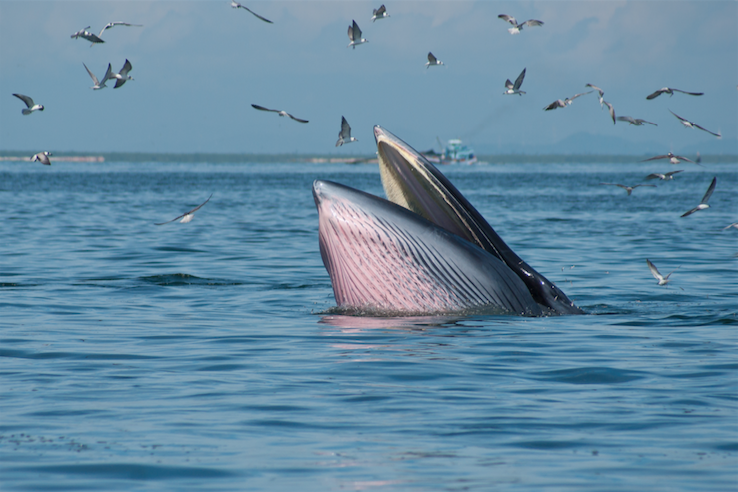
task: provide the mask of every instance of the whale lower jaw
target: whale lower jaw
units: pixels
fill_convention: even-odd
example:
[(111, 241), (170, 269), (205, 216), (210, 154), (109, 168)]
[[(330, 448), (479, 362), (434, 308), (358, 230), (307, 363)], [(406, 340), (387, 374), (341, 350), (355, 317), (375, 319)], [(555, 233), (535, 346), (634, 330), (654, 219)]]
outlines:
[(319, 240), (321, 255), (332, 282), (338, 313), (384, 316), (471, 313), (508, 314), (535, 316), (550, 314), (536, 303), (519, 277), (497, 258), (473, 244), (437, 226), (420, 216), (384, 199), (330, 181), (316, 181), (313, 186), (313, 193), (319, 214)]

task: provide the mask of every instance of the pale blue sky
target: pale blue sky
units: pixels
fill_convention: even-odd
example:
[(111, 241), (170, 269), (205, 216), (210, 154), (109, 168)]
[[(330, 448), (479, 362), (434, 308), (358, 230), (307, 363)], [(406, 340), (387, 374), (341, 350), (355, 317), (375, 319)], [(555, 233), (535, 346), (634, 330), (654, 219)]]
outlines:
[[(664, 152), (696, 144), (727, 153), (738, 152), (738, 1), (546, 1), (536, 2), (456, 1), (385, 1), (390, 18), (371, 23), (372, 12), (382, 1), (241, 1), (248, 7), (275, 22), (267, 25), (242, 9), (231, 9), (229, 0), (197, 1), (0, 1), (0, 150), (305, 153), (366, 154), (374, 152), (372, 126), (380, 124), (421, 150), (433, 146), (436, 139), (461, 138), (481, 149), (491, 144), (523, 150), (553, 144), (578, 133), (624, 138), (626, 142), (654, 141), (663, 144)], [(585, 91), (586, 82), (600, 86), (617, 113), (656, 122), (659, 127), (613, 124), (593, 94), (577, 99), (571, 107), (543, 112), (549, 102)], [(92, 83), (82, 62), (101, 78), (109, 61), (117, 71), (129, 58), (134, 79), (119, 89), (89, 90)], [(93, 46), (69, 35), (86, 26), (96, 33), (109, 21), (137, 23), (145, 27), (116, 27), (103, 33), (105, 44)], [(545, 26), (525, 29), (513, 37), (497, 14), (544, 20)], [(505, 78), (513, 79), (527, 66), (523, 97), (502, 95)], [(348, 119), (359, 142), (335, 149), (342, 114)], [(706, 93), (701, 98), (678, 94), (647, 101), (645, 96), (664, 86)], [(311, 121), (306, 125), (251, 109), (251, 103), (284, 110)], [(347, 27), (355, 18), (370, 43), (348, 49)], [(10, 95), (17, 92), (31, 96), (47, 109), (25, 117), (22, 102)], [(724, 136), (721, 141), (702, 131), (684, 129), (668, 109)], [(428, 50), (447, 65), (425, 69)]]

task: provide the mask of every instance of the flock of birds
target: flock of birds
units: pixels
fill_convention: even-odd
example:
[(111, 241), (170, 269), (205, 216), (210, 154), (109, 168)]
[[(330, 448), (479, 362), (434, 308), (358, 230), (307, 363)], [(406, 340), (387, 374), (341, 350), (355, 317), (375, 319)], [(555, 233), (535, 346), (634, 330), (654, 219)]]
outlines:
[[(568, 107), (578, 98), (597, 91), (600, 108), (606, 107), (613, 122), (621, 121), (635, 126), (650, 125), (659, 126), (655, 123), (630, 116), (616, 116), (614, 106), (604, 99), (604, 90), (588, 82), (585, 86), (592, 89), (563, 99), (557, 99), (543, 108), (545, 112)], [(134, 67), (127, 58), (119, 72), (113, 72), (110, 62), (102, 79), (98, 79), (92, 71), (83, 63), (83, 65), (94, 84), (90, 89), (99, 90), (106, 87), (106, 82), (115, 80), (115, 90), (121, 87), (129, 80), (134, 80), (129, 74)], [(107, 30), (116, 26), (143, 27), (142, 25), (118, 21), (107, 23), (97, 35), (89, 31), (90, 25), (72, 34), (71, 39), (81, 38), (90, 42), (91, 46), (104, 43), (102, 36)], [(524, 27), (534, 27), (543, 26), (544, 22), (532, 18), (520, 23), (511, 15), (501, 14), (497, 17), (513, 26), (507, 30), (512, 35), (520, 34)], [(348, 28), (349, 47), (353, 49), (368, 42), (356, 21), (352, 20)], [(515, 80), (506, 79), (504, 95), (523, 95), (527, 93), (521, 89), (526, 75), (525, 67)], [(336, 147), (358, 141), (355, 137), (351, 136), (351, 127), (343, 115)], [(692, 92), (664, 86), (645, 97), (648, 101), (665, 94), (673, 96), (676, 92), (692, 96), (702, 96), (703, 92)], [(714, 177), (699, 205), (681, 215), (685, 217), (709, 208), (708, 201), (716, 186), (716, 177)], [(30, 96), (14, 93), (26, 106), (22, 111), (22, 115), (29, 115), (36, 111), (44, 111), (44, 106), (36, 103)], [(665, 154), (649, 158), (640, 162), (668, 159), (671, 164), (678, 164), (683, 161), (700, 165), (699, 152), (697, 162), (670, 152)], [(296, 117), (284, 110), (267, 108), (253, 103), (252, 108), (260, 111), (277, 113), (281, 117), (287, 117), (299, 123), (308, 124), (308, 120)], [(194, 213), (210, 201), (211, 195), (206, 201), (191, 210), (171, 220), (155, 224), (162, 225), (178, 220), (182, 223), (188, 223), (193, 219)], [(721, 134), (709, 130), (669, 110), (685, 128), (697, 128), (721, 139)], [(664, 181), (674, 180), (674, 175), (684, 171), (676, 170), (664, 173), (652, 173), (645, 177), (646, 180), (658, 179)], [(667, 285), (671, 273), (663, 277), (651, 261), (647, 259), (648, 267), (660, 285)], [(235, 9), (243, 9), (265, 23), (273, 24), (273, 22), (234, 0), (230, 4)], [(51, 165), (50, 152), (44, 151), (33, 155), (30, 160), (46, 165)], [(631, 186), (618, 183), (609, 183), (603, 182), (602, 185), (611, 185), (625, 189), (629, 196), (637, 187), (656, 187), (652, 184), (638, 184)], [(390, 17), (385, 6), (381, 5), (378, 9), (373, 9), (372, 22)], [(426, 68), (446, 65), (429, 51), (427, 58)], [(738, 227), (738, 222), (724, 228)]]

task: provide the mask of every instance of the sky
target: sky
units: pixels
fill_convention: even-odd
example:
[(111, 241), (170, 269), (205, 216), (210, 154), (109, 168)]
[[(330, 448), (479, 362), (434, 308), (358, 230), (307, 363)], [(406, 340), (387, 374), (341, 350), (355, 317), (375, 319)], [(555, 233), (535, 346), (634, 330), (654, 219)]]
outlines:
[[(381, 1), (241, 1), (252, 10), (274, 22), (268, 25), (244, 10), (231, 8), (230, 0), (84, 1), (0, 0), (0, 151), (232, 153), (374, 154), (373, 125), (381, 125), (421, 151), (437, 146), (436, 139), (460, 138), (481, 152), (545, 153), (546, 149), (583, 151), (587, 140), (628, 154), (648, 143), (667, 152), (700, 149), (705, 153), (738, 154), (738, 1), (385, 1), (389, 18), (372, 22), (370, 17)], [(616, 113), (655, 122), (659, 126), (614, 124), (593, 93), (576, 99), (570, 107), (543, 112), (547, 104), (587, 90), (587, 82), (601, 87)], [(131, 80), (120, 88), (94, 91), (83, 62), (101, 79), (109, 62), (117, 72), (127, 58), (132, 63)], [(144, 27), (117, 26), (103, 33), (104, 44), (94, 46), (70, 35), (87, 26), (96, 34), (110, 21), (134, 23)], [(544, 21), (542, 27), (527, 27), (513, 37), (499, 14)], [(346, 117), (358, 142), (335, 148), (342, 115)], [(525, 67), (524, 96), (503, 95), (505, 79), (514, 80)], [(348, 49), (347, 29), (355, 19), (369, 43)], [(22, 116), (23, 103), (11, 94), (24, 93), (45, 106), (45, 111)], [(664, 86), (705, 93), (701, 96), (664, 95), (649, 101), (645, 96)], [(283, 110), (311, 122), (304, 124), (253, 109), (252, 104)], [(720, 140), (700, 130), (684, 128), (669, 110), (723, 136)], [(446, 65), (425, 68), (429, 50)]]

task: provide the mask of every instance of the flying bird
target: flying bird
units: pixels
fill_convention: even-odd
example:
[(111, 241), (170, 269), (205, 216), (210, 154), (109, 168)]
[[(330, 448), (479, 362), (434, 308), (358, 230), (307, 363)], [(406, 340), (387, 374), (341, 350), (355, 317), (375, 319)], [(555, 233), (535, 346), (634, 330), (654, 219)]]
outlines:
[(133, 24), (123, 22), (119, 21), (115, 21), (109, 23), (104, 26), (98, 35), (98, 37), (101, 37), (104, 31), (118, 25), (126, 26), (139, 27), (143, 27), (143, 25)]
[(511, 24), (513, 27), (508, 29), (511, 35), (519, 34), (520, 30), (522, 30), (524, 26), (530, 26), (532, 27), (537, 26), (541, 26), (544, 24), (542, 21), (531, 19), (521, 23), (517, 23), (516, 19), (513, 17), (505, 14), (501, 14), (497, 17)]
[(723, 230), (726, 230), (732, 227), (738, 229), (738, 222), (734, 222), (723, 228)]
[(602, 102), (608, 107), (609, 113), (611, 118), (613, 122), (613, 124), (616, 124), (616, 117), (614, 109), (612, 105), (608, 102), (603, 100)]
[(669, 277), (675, 270), (671, 272), (665, 276), (662, 276), (654, 264), (650, 260), (646, 259), (647, 264), (652, 274), (658, 281), (658, 285), (665, 285), (670, 282)]
[(698, 211), (703, 210), (709, 208), (709, 205), (707, 203), (714, 190), (716, 186), (716, 177), (714, 177), (709, 187), (698, 206), (680, 216), (685, 217), (690, 215)]
[(665, 180), (673, 180), (673, 175), (684, 171), (682, 170), (675, 170), (677, 171), (673, 171), (665, 173), (653, 173), (648, 175), (645, 179), (648, 180), (656, 179)]
[(98, 36), (85, 30), (91, 28), (87, 25), (87, 27), (76, 32), (70, 36), (73, 39), (77, 39), (80, 37), (89, 41), (92, 43), (91, 46), (98, 43), (102, 43), (106, 42)]
[(687, 161), (685, 162), (695, 163), (695, 162), (685, 157), (674, 154), (670, 152), (669, 153), (649, 158), (641, 161), (643, 162), (668, 158), (672, 164), (677, 164), (681, 161)]
[(353, 142), (358, 141), (356, 138), (351, 136), (351, 128), (346, 119), (342, 115), (341, 130), (339, 131), (338, 140), (336, 143), (336, 147), (342, 146), (345, 143), (349, 143)]
[(590, 87), (595, 90), (598, 91), (599, 95), (599, 102), (602, 108), (604, 104), (604, 98), (603, 100), (604, 92), (601, 88), (589, 83), (584, 86), (586, 87)]
[(134, 80), (128, 73), (132, 70), (132, 66), (128, 59), (126, 59), (122, 68), (119, 73), (111, 72), (109, 80), (117, 79), (114, 89), (116, 89), (124, 85), (127, 80)]
[(275, 112), (279, 114), (279, 116), (287, 116), (292, 119), (298, 122), (303, 123), (308, 123), (308, 120), (301, 119), (297, 118), (283, 110), (269, 109), (252, 103), (252, 107), (258, 110), (262, 111)]
[(545, 107), (543, 109), (547, 111), (556, 109), (560, 107), (563, 108), (567, 106), (572, 104), (573, 100), (581, 96), (582, 96), (590, 93), (594, 91), (588, 91), (588, 92), (576, 94), (570, 98), (567, 98), (564, 100), (559, 99)]
[(83, 62), (83, 65), (94, 82), (94, 86), (91, 87), (91, 89), (96, 90), (102, 89), (106, 87), (106, 81), (111, 79), (111, 64), (109, 63), (107, 70), (101, 82), (97, 78)]
[(436, 58), (430, 51), (427, 56), (428, 60), (429, 61), (425, 64), (426, 68), (427, 68), (431, 67), (429, 66), (444, 65), (444, 63)]
[(371, 19), (373, 23), (375, 20), (384, 18), (389, 17), (389, 14), (387, 14), (386, 9), (384, 4), (383, 4), (377, 9), (373, 9), (373, 15)]
[(630, 125), (641, 126), (644, 124), (648, 124), (656, 126), (658, 126), (657, 124), (641, 119), (636, 119), (630, 116), (620, 116), (616, 119), (620, 121), (625, 121), (629, 123)]
[(517, 78), (514, 84), (508, 79), (506, 80), (505, 85), (506, 89), (502, 94), (516, 94), (521, 95), (526, 93), (525, 91), (521, 91), (520, 88), (522, 84), (525, 77), (526, 72), (526, 68), (524, 68)]
[(44, 106), (39, 104), (35, 104), (31, 97), (20, 94), (15, 93), (12, 95), (20, 99), (26, 104), (27, 108), (22, 109), (22, 115), (28, 115), (37, 110), (42, 111), (44, 110)]
[(709, 133), (719, 138), (722, 137), (720, 133), (715, 133), (700, 126), (676, 114), (669, 110), (676, 118), (678, 118), (685, 127), (686, 128), (697, 128), (704, 131)]
[(695, 96), (700, 96), (704, 94), (704, 93), (689, 92), (677, 89), (666, 87), (664, 87), (652, 93), (652, 94), (648, 95), (646, 99), (651, 100), (659, 96), (664, 93), (668, 93), (672, 97), (674, 92), (679, 92), (690, 95)]
[(630, 196), (633, 190), (638, 187), (656, 187), (655, 185), (645, 184), (639, 184), (632, 186), (628, 186), (620, 184), (602, 182), (604, 183), (600, 183), (600, 185), (612, 185), (620, 187), (626, 190), (627, 191), (627, 195)]
[(233, 8), (237, 8), (235, 9), (241, 8), (249, 12), (261, 20), (268, 23), (273, 23), (273, 22), (265, 18), (258, 14), (257, 14), (248, 8), (241, 4), (233, 0), (231, 2), (232, 9)]
[(164, 222), (160, 223), (156, 223), (157, 226), (164, 225), (177, 220), (181, 218), (180, 223), (187, 223), (191, 221), (194, 217), (194, 213), (206, 204), (210, 199), (213, 195), (211, 194), (209, 198), (204, 202), (193, 209), (171, 220)]
[(368, 40), (362, 37), (362, 32), (357, 23), (353, 19), (353, 23), (348, 29), (348, 36), (350, 40), (349, 46), (353, 47), (354, 50), (357, 45), (362, 44), (368, 42)]
[(31, 161), (31, 162), (35, 162), (37, 161), (45, 165), (51, 165), (50, 159), (48, 157), (52, 155), (49, 151), (45, 151), (36, 154), (32, 156)]

